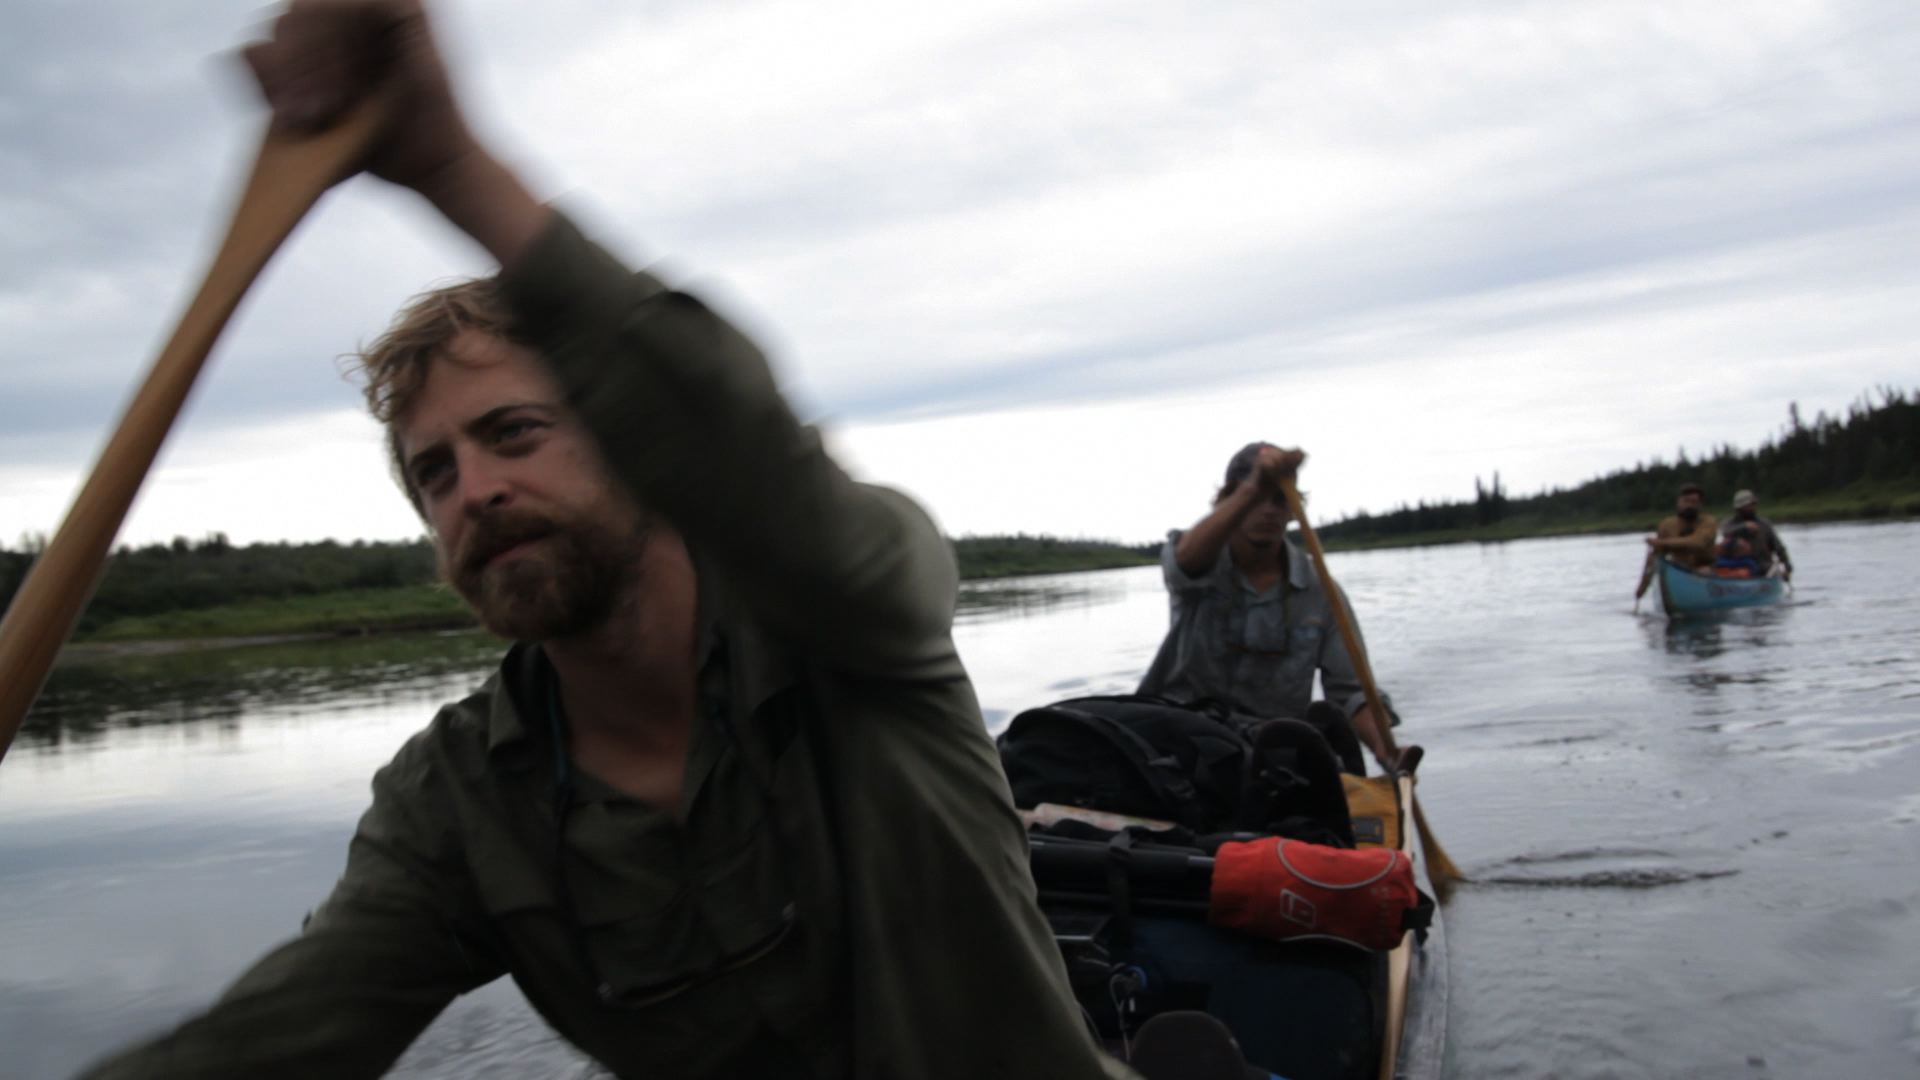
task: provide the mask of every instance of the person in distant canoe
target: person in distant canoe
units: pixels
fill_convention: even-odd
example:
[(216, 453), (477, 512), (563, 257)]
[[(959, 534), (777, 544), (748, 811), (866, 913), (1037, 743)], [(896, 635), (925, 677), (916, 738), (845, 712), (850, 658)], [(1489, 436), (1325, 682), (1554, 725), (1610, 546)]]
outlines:
[(1210, 512), (1190, 529), (1171, 531), (1162, 553), (1162, 567), (1171, 607), (1171, 626), (1138, 691), (1183, 702), (1214, 700), (1256, 717), (1307, 718), (1317, 671), (1328, 701), (1343, 713), (1350, 728), (1383, 765), (1401, 761), (1388, 719), (1374, 716), (1333, 618), (1331, 597), (1304, 552), (1287, 537), (1289, 511), (1276, 479), (1304, 461), (1303, 453), (1256, 441), (1232, 456)]
[(1703, 571), (1711, 568), (1716, 560), (1718, 536), (1716, 519), (1702, 509), (1704, 498), (1704, 491), (1697, 483), (1687, 483), (1680, 488), (1676, 502), (1676, 513), (1659, 522), (1655, 537), (1648, 538), (1647, 543), (1654, 552), (1683, 567)]
[(1743, 539), (1750, 548), (1750, 558), (1756, 563), (1756, 576), (1765, 576), (1777, 562), (1785, 577), (1791, 579), (1793, 567), (1786, 547), (1779, 537), (1772, 523), (1758, 514), (1758, 499), (1752, 491), (1743, 489), (1735, 493), (1732, 504), (1735, 515), (1722, 527), (1723, 539)]
[(1711, 570), (1716, 576), (1749, 578), (1764, 576), (1766, 570), (1756, 557), (1755, 536), (1752, 530), (1747, 528), (1730, 528), (1722, 536), (1718, 544), (1716, 559)]
[(1030, 876), (1028, 842), (950, 630), (958, 579), (950, 547), (924, 512), (903, 495), (852, 481), (790, 412), (760, 351), (715, 312), (646, 273), (632, 273), (531, 192), (464, 122), (418, 3), (405, 0), (297, 1), (247, 57), (282, 129), (322, 128), (376, 87), (398, 97), (361, 168), (419, 194), (496, 259), (500, 274), (419, 297), (361, 358), (402, 487), (426, 523), (446, 578), (491, 631), (516, 642), (484, 688), (444, 708), (379, 771), (337, 887), (297, 935), (260, 959), (206, 1013), (86, 1074), (92, 1080), (377, 1077), (455, 997), (509, 973), (554, 1030), (619, 1077), (1079, 1080), (1133, 1076), (1089, 1036)]

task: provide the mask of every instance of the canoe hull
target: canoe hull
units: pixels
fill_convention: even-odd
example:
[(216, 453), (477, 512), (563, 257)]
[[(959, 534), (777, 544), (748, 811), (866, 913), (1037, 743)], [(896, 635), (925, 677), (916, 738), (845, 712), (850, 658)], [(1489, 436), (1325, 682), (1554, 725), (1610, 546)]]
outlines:
[(1670, 617), (1680, 617), (1775, 604), (1784, 599), (1786, 584), (1781, 577), (1732, 578), (1694, 572), (1662, 559), (1659, 564), (1659, 576), (1663, 606)]

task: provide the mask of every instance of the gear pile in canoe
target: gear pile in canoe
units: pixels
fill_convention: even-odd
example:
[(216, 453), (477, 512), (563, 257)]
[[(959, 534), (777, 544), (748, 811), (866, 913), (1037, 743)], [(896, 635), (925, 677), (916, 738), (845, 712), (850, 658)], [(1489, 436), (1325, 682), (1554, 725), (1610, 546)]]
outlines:
[[(1443, 1057), (1447, 985), (1444, 941), (1433, 903), (1436, 876), (1417, 842), (1413, 774), (1367, 777), (1346, 769), (1335, 747), (1343, 727), (1326, 720), (1266, 720), (1136, 696), (1074, 699), (1022, 712), (999, 738), (1001, 757), (1028, 831), (1033, 875), (1084, 1017), (1104, 1046), (1149, 1077), (1283, 1077), (1289, 1080), (1438, 1077)], [(1215, 1065), (1208, 1062), (1228, 1034), (1238, 1050)]]

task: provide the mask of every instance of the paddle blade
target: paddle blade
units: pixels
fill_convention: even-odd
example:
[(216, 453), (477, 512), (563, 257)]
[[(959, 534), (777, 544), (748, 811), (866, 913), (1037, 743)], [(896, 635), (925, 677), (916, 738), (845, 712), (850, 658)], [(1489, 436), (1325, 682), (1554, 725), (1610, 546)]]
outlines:
[(1413, 800), (1413, 816), (1430, 878), (1437, 892), (1444, 898), (1454, 885), (1467, 879), (1443, 848), (1428, 821), (1420, 803), (1417, 798)]

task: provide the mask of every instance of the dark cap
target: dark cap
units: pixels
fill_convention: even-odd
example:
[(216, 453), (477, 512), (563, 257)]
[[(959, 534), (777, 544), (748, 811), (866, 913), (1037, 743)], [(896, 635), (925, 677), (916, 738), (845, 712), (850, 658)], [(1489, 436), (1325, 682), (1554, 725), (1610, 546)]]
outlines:
[(1232, 456), (1226, 470), (1223, 490), (1232, 490), (1252, 473), (1261, 450), (1274, 445), (1266, 442), (1253, 442), (1246, 445)]
[(1704, 491), (1699, 484), (1690, 482), (1682, 485), (1679, 489), (1678, 493), (1681, 497), (1690, 494), (1699, 496), (1704, 499), (1705, 495)]

